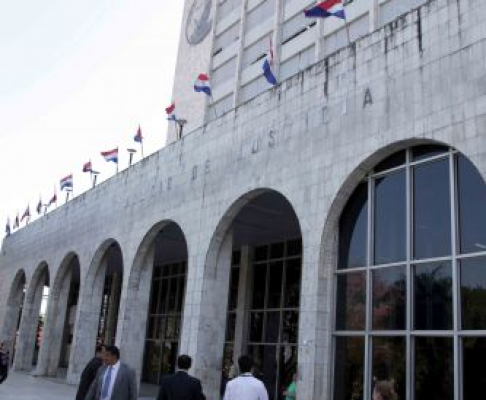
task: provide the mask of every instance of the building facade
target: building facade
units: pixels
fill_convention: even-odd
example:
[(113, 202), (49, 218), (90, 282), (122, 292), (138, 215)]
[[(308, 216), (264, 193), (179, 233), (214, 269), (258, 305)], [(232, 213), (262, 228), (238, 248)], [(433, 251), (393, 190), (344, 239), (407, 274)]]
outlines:
[[(51, 376), (67, 365), (67, 381), (75, 383), (98, 342), (119, 344), (123, 358), (133, 364), (142, 382), (158, 383), (162, 374), (173, 372), (175, 356), (182, 351), (194, 357), (193, 373), (201, 379), (208, 398), (219, 398), (222, 385), (234, 372), (234, 361), (241, 353), (250, 353), (272, 399), (283, 399), (283, 392), (297, 371), (297, 399), (370, 400), (375, 380), (394, 380), (400, 399), (469, 400), (481, 393), (486, 375), (481, 361), (486, 355), (486, 212), (486, 134), (486, 4), (478, 0), (431, 0), (422, 5), (408, 2), (406, 11), (393, 2), (351, 2), (350, 14), (363, 7), (368, 33), (358, 33), (350, 22), (351, 45), (338, 42), (345, 32), (334, 22), (321, 21), (284, 44), (283, 26), (300, 13), (308, 4), (297, 0), (271, 2), (271, 21), (266, 26), (267, 1), (225, 2), (187, 4), (182, 37), (178, 64), (188, 62), (184, 73), (192, 74), (205, 61), (213, 78), (214, 104), (182, 87), (183, 73), (176, 77), (174, 93), (180, 93), (180, 115), (189, 110), (204, 123), (158, 152), (4, 239), (0, 261), (0, 339), (12, 346), (15, 369)], [(253, 32), (269, 30), (278, 44), (278, 86), (259, 89), (245, 99), (245, 86), (261, 80), (259, 72), (246, 80), (255, 64), (245, 67), (245, 49), (259, 39), (243, 29), (257, 21)], [(218, 80), (217, 70), (223, 57), (236, 58), (235, 78), (228, 84)], [(285, 63), (297, 54), (300, 61), (311, 42), (313, 61), (286, 70)], [(38, 334), (40, 303), (49, 286), (49, 297), (40, 340)], [(236, 45), (220, 39), (230, 28), (239, 31)], [(218, 106), (229, 92), (232, 101), (228, 109)]]

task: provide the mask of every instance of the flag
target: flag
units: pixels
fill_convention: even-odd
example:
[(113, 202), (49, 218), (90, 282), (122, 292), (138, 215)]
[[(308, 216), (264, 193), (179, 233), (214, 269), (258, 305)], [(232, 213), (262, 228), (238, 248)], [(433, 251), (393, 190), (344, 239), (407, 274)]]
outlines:
[(140, 125), (139, 125), (136, 135), (134, 137), (134, 141), (139, 143), (143, 143), (142, 142), (143, 139)]
[(176, 116), (174, 112), (175, 110), (175, 104), (173, 101), (172, 104), (168, 107), (165, 110), (167, 114), (167, 118), (168, 120), (177, 121), (177, 120)]
[(7, 220), (6, 227), (6, 236), (9, 236), (11, 232), (10, 223), (9, 217)]
[(50, 200), (47, 205), (47, 207), (48, 207), (57, 202), (57, 196), (55, 192), (53, 196)]
[(273, 50), (272, 41), (270, 41), (270, 47), (266, 57), (265, 56), (264, 62), (262, 67), (263, 71), (263, 73), (268, 83), (269, 83), (274, 86), (278, 83), (275, 76), (272, 70), (274, 59), (274, 55)]
[(118, 163), (118, 148), (112, 150), (104, 152), (101, 152), (101, 154), (105, 159), (108, 162), (113, 161), (111, 162)]
[(93, 172), (92, 168), (92, 164), (91, 161), (88, 162), (83, 165), (83, 167), (82, 171), (84, 172), (88, 172), (92, 173)]
[(19, 222), (19, 216), (17, 212), (17, 214), (13, 225), (13, 229), (15, 229), (19, 228), (20, 223)]
[(316, 18), (326, 18), (332, 16), (342, 19), (346, 19), (345, 11), (344, 6), (342, 0), (325, 0), (310, 8), (304, 11), (305, 17)]
[(22, 216), (20, 221), (22, 222), (25, 218), (29, 218), (30, 216), (30, 209), (29, 205), (28, 205), (23, 215)]
[(67, 188), (72, 188), (73, 186), (73, 175), (71, 174), (67, 176), (60, 180), (60, 190), (63, 190)]
[(40, 215), (41, 213), (42, 207), (42, 203), (41, 198), (40, 198), (36, 208), (37, 213)]
[(197, 79), (194, 85), (194, 90), (197, 92), (202, 92), (209, 96), (211, 96), (211, 90), (208, 75), (202, 73), (200, 74), (199, 74)]

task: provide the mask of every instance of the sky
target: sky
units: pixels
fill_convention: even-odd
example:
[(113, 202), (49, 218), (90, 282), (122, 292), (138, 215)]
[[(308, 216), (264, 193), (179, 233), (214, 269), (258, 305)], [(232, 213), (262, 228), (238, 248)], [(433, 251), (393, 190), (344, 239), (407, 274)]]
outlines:
[(144, 156), (148, 155), (165, 146), (167, 123), (164, 110), (170, 103), (182, 15), (183, 1), (151, 0), (0, 0), (0, 238), (9, 217), (12, 226), (16, 213), (21, 216), (30, 204), (31, 222), (38, 217), (35, 209), (41, 197), (43, 203), (47, 203), (56, 189), (59, 207), (65, 202), (66, 195), (59, 191), (59, 180), (73, 172), (74, 198), (91, 187), (90, 173), (82, 173), (83, 164), (91, 159), (95, 170), (100, 171), (98, 183), (116, 174), (116, 164), (105, 162), (99, 152), (119, 148), (119, 168), (123, 171), (128, 165), (128, 148), (138, 149), (133, 162), (140, 160), (140, 145), (132, 141), (140, 123), (144, 140)]

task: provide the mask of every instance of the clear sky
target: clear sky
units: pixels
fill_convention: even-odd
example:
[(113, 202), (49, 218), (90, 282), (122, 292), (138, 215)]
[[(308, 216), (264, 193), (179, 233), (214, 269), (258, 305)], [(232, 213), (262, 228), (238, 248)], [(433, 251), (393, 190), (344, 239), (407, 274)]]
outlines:
[[(16, 213), (22, 214), (30, 203), (31, 222), (37, 218), (35, 209), (40, 197), (47, 204), (56, 187), (59, 207), (65, 200), (65, 194), (59, 192), (59, 180), (70, 173), (74, 174), (74, 197), (85, 191), (91, 186), (89, 174), (82, 174), (82, 165), (91, 159), (93, 168), (101, 172), (98, 181), (106, 180), (116, 172), (116, 166), (103, 160), (99, 152), (119, 148), (121, 170), (128, 166), (128, 147), (141, 149), (132, 139), (140, 123), (142, 129), (145, 156), (164, 146), (167, 123), (164, 108), (170, 104), (183, 5), (184, 1), (150, 0), (0, 0), (0, 133), (1, 137), (0, 176), (0, 236), (2, 238), (8, 216), (12, 226)], [(141, 157), (139, 151), (135, 156), (135, 162)]]

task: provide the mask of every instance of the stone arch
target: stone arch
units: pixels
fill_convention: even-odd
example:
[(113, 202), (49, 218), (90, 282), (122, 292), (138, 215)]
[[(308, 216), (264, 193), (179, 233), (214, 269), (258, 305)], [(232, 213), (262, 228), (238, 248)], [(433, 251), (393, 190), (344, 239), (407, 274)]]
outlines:
[(435, 140), (413, 138), (392, 143), (379, 149), (364, 159), (346, 178), (340, 187), (329, 206), (321, 235), (319, 254), (319, 292), (322, 293), (323, 301), (318, 304), (317, 317), (317, 329), (326, 334), (321, 336), (321, 342), (315, 344), (315, 360), (329, 360), (329, 365), (323, 375), (316, 374), (315, 379), (313, 396), (317, 396), (323, 393), (330, 397), (332, 396), (333, 386), (334, 355), (332, 334), (333, 324), (333, 319), (335, 315), (335, 289), (334, 272), (337, 266), (339, 255), (339, 222), (342, 214), (352, 195), (360, 183), (380, 162), (400, 151), (422, 145), (435, 145), (453, 148), (450, 144)]
[(10, 356), (11, 361), (15, 355), (14, 352), (16, 345), (17, 337), (21, 319), (26, 287), (26, 275), (24, 269), (19, 269), (15, 275), (10, 286), (10, 292), (7, 301), (5, 318), (0, 341), (5, 343), (9, 350)]
[[(14, 360), (14, 368), (17, 370), (30, 371), (36, 360), (39, 349), (36, 346), (42, 346), (37, 335), (38, 330), (43, 329), (42, 325), (45, 321), (40, 321), (40, 315), (44, 292), (44, 287), (49, 287), (50, 283), (49, 268), (47, 263), (43, 260), (35, 270), (29, 285), (28, 286), (26, 292), (19, 332), (19, 341)], [(49, 302), (43, 305), (47, 307)]]
[[(81, 278), (81, 289), (77, 314), (76, 328), (74, 334), (72, 350), (70, 356), (68, 375), (69, 381), (77, 381), (80, 373), (89, 360), (94, 356), (96, 345), (98, 341), (114, 344), (114, 338), (116, 334), (118, 313), (119, 309), (124, 270), (122, 249), (118, 241), (112, 237), (103, 241), (94, 253), (85, 276)], [(103, 307), (104, 314), (100, 313)]]
[(58, 370), (62, 367), (67, 367), (69, 356), (71, 342), (71, 338), (73, 334), (75, 310), (77, 306), (79, 293), (80, 281), (80, 265), (78, 255), (74, 252), (69, 252), (63, 259), (57, 272), (51, 289), (49, 307), (47, 315), (47, 320), (44, 338), (45, 344), (42, 348), (39, 361), (36, 370), (36, 375), (57, 376)]
[[(233, 360), (243, 352), (249, 351), (247, 332), (249, 328), (252, 288), (252, 277), (255, 272), (252, 254), (254, 249), (281, 244), (287, 248), (290, 239), (298, 239), (291, 242), (298, 242), (299, 250), (299, 272), (298, 283), (300, 292), (302, 256), (302, 234), (301, 225), (294, 206), (282, 192), (269, 188), (257, 188), (236, 198), (221, 216), (211, 237), (208, 249), (205, 255), (201, 302), (199, 310), (201, 314), (196, 325), (192, 321), (192, 327), (198, 331), (198, 343), (187, 342), (186, 346), (192, 354), (197, 354), (195, 369), (196, 375), (202, 378), (208, 391), (208, 396), (215, 397), (219, 396), (223, 363), (223, 345), (225, 341), (228, 302), (232, 302), (229, 289), (233, 262), (236, 254), (240, 254), (239, 280), (236, 298), (238, 312), (236, 316), (234, 346), (228, 357)], [(277, 360), (275, 369), (267, 384), (269, 390), (278, 390), (282, 378), (279, 374), (286, 368)], [(269, 372), (271, 356), (266, 354), (260, 354), (259, 367)], [(290, 350), (292, 367), (296, 369), (298, 345), (291, 340)], [(283, 348), (283, 344), (276, 344), (274, 351), (278, 354)], [(296, 315), (298, 320), (300, 293), (297, 297)], [(286, 261), (282, 261), (282, 271), (286, 268)], [(270, 261), (262, 268), (270, 268)], [(286, 272), (281, 272), (283, 283)], [(184, 328), (190, 322), (185, 321)], [(250, 351), (256, 351), (257, 345)], [(259, 358), (255, 352), (254, 357)]]
[[(186, 236), (180, 225), (172, 220), (164, 220), (153, 225), (145, 235), (139, 245), (134, 259), (128, 280), (128, 286), (126, 304), (124, 316), (122, 338), (122, 350), (124, 357), (132, 360), (132, 364), (141, 380), (143, 377), (145, 348), (146, 344), (146, 335), (149, 307), (153, 282), (152, 277), (156, 264), (167, 262), (183, 261), (187, 265), (188, 252)], [(171, 240), (169, 249), (167, 240)], [(169, 239), (163, 235), (169, 235)]]

